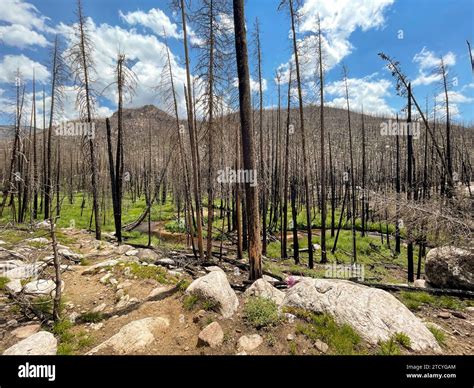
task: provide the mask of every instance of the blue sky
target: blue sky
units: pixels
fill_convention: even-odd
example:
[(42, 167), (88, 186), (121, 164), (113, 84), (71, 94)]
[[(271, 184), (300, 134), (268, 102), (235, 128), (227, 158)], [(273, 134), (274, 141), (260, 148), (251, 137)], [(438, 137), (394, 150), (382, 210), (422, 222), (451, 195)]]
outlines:
[[(363, 104), (366, 113), (393, 114), (402, 108), (405, 102), (395, 94), (394, 82), (376, 53), (383, 51), (400, 61), (403, 70), (412, 82), (415, 95), (423, 107), (427, 96), (431, 110), (434, 96), (441, 94), (439, 77), (433, 76), (433, 71), (442, 56), (449, 69), (449, 75), (453, 82), (450, 97), (455, 120), (473, 122), (474, 85), (466, 39), (473, 43), (474, 1), (468, 0), (302, 0), (301, 10), (303, 15), (298, 28), (298, 36), (303, 46), (308, 45), (307, 65), (303, 70), (307, 87), (306, 102), (312, 102), (311, 90), (316, 60), (310, 45), (314, 37), (316, 17), (320, 14), (324, 37), (326, 76), (326, 104), (334, 106), (344, 106), (341, 70), (343, 62), (348, 68), (351, 106), (359, 110)], [(139, 106), (150, 103), (165, 109), (166, 103), (152, 86), (159, 84), (164, 60), (162, 30), (166, 30), (172, 54), (173, 68), (178, 84), (184, 81), (184, 70), (180, 19), (174, 14), (165, 0), (83, 0), (84, 14), (88, 16), (91, 35), (96, 46), (96, 89), (100, 91), (113, 79), (113, 66), (118, 47), (131, 58), (138, 81), (136, 96), (126, 104), (130, 106)], [(32, 68), (35, 68), (39, 90), (44, 84), (48, 95), (50, 44), (57, 32), (67, 46), (71, 41), (71, 26), (75, 21), (75, 0), (0, 0), (0, 124), (11, 122), (8, 100), (12, 96), (15, 70), (20, 67), (29, 93), (31, 89)], [(277, 11), (278, 0), (246, 0), (247, 28), (252, 29), (256, 16), (260, 20), (263, 55), (263, 76), (266, 82), (265, 106), (276, 105), (275, 71), (279, 69), (284, 76), (292, 57), (288, 11)], [(115, 109), (115, 92), (109, 87), (98, 100), (97, 116), (110, 115)], [(65, 93), (64, 118), (73, 118), (78, 115), (74, 105), (75, 91), (70, 84)], [(179, 85), (180, 112), (184, 111), (183, 96)], [(196, 50), (192, 50), (192, 66), (196, 61)], [(194, 34), (192, 41), (199, 43), (200, 37)]]

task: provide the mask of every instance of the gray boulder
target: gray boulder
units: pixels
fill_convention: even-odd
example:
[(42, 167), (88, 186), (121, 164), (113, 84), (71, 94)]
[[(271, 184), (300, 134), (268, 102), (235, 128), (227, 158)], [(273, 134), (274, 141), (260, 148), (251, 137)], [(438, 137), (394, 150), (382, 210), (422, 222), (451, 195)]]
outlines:
[(198, 341), (200, 345), (204, 345), (213, 348), (220, 346), (223, 342), (224, 337), (224, 333), (218, 322), (213, 322), (208, 325), (200, 332), (198, 337), (199, 341)]
[(3, 352), (3, 355), (56, 355), (57, 351), (57, 341), (53, 334), (49, 332), (43, 331), (39, 331), (14, 345)]
[(450, 246), (431, 249), (426, 256), (425, 269), (425, 275), (426, 279), (431, 286), (438, 288), (448, 288), (457, 289), (474, 290), (474, 251)]
[(429, 351), (440, 352), (441, 350), (434, 336), (416, 316), (397, 299), (386, 291), (357, 284), (344, 280), (303, 278), (298, 283), (287, 291), (283, 305), (300, 308), (318, 313), (325, 313), (333, 316), (337, 323), (350, 325), (368, 342), (375, 345), (380, 341), (385, 341), (397, 333), (403, 333), (410, 337), (412, 350), (419, 351)]
[(255, 296), (264, 298), (269, 299), (273, 301), (280, 306), (283, 302), (284, 296), (285, 298), (285, 293), (279, 290), (273, 286), (267, 281), (263, 279), (259, 279), (253, 283), (245, 292), (245, 296), (249, 297), (250, 296)]
[(169, 320), (161, 317), (150, 317), (130, 322), (121, 328), (118, 333), (113, 336), (87, 353), (88, 354), (94, 354), (103, 350), (111, 349), (112, 353), (121, 354), (131, 354), (143, 351), (148, 346), (154, 342), (156, 336), (163, 333), (169, 326)]
[(239, 302), (237, 297), (230, 285), (224, 272), (220, 271), (211, 271), (210, 273), (193, 281), (186, 291), (187, 294), (192, 294), (203, 298), (212, 300), (217, 303), (220, 314), (225, 318), (230, 318), (235, 312), (239, 306)]

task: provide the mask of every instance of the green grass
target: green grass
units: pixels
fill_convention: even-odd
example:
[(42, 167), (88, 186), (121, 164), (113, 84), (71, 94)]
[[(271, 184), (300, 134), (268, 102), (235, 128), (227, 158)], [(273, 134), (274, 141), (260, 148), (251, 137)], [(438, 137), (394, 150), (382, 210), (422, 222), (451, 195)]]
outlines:
[(80, 316), (80, 321), (88, 323), (97, 323), (104, 319), (102, 312), (95, 312), (91, 311), (85, 313)]
[(59, 341), (57, 352), (58, 355), (71, 355), (82, 349), (91, 345), (93, 341), (84, 330), (77, 333), (72, 332), (73, 324), (68, 320), (62, 320), (55, 323), (51, 329), (51, 332), (57, 336)]
[(298, 354), (297, 350), (297, 346), (296, 342), (292, 341), (290, 341), (288, 342), (289, 350), (289, 354), (292, 355), (296, 355)]
[(170, 232), (175, 233), (186, 233), (186, 230), (185, 225), (183, 220), (177, 221), (179, 220), (174, 220), (167, 222), (165, 225), (165, 229)]
[(440, 296), (433, 295), (423, 292), (403, 291), (399, 293), (399, 298), (410, 310), (417, 311), (424, 305), (440, 308), (462, 311), (467, 307), (473, 304), (473, 301), (469, 301), (463, 300), (459, 298), (444, 295)]
[(183, 299), (183, 308), (189, 311), (201, 309), (208, 311), (217, 311), (219, 304), (215, 301), (209, 298), (206, 298), (199, 295), (193, 294), (188, 294)]
[(296, 333), (305, 335), (310, 340), (315, 341), (318, 339), (328, 344), (330, 353), (340, 355), (352, 355), (364, 353), (361, 344), (361, 338), (357, 332), (350, 326), (346, 324), (342, 325), (338, 325), (330, 315), (326, 314), (316, 314), (308, 311), (297, 309), (288, 309), (288, 311), (296, 315), (298, 318), (303, 319), (306, 323), (297, 323), (296, 328)]
[(379, 344), (379, 349), (377, 353), (378, 355), (387, 356), (399, 355), (400, 353), (400, 348), (398, 343), (394, 337), (391, 337), (389, 340), (385, 341), (380, 341)]
[(400, 332), (394, 334), (388, 340), (379, 342), (379, 348), (377, 354), (380, 355), (399, 355), (401, 352), (400, 346), (410, 350), (411, 344), (411, 339), (404, 333)]
[(405, 333), (401, 332), (394, 334), (394, 338), (396, 342), (405, 348), (408, 349), (411, 347), (411, 339)]
[[(389, 263), (403, 269), (407, 268), (406, 249), (402, 244), (400, 256), (394, 252), (394, 239), (390, 238), (390, 247), (387, 246), (385, 238), (382, 245), (380, 237), (368, 236), (361, 237), (359, 231), (357, 234), (357, 262), (365, 266), (365, 277), (370, 278), (376, 281), (386, 281), (390, 275), (389, 271), (385, 268), (383, 263)], [(300, 265), (296, 266), (293, 259), (281, 260), (281, 245), (280, 241), (275, 241), (268, 244), (267, 249), (267, 256), (274, 259), (279, 259), (278, 263), (268, 263), (266, 269), (281, 276), (284, 273), (291, 273), (305, 276), (318, 277), (324, 277), (325, 270), (307, 270), (308, 256), (308, 252), (300, 252)], [(331, 250), (333, 246), (335, 238), (330, 236), (330, 232), (328, 229), (326, 237), (327, 251), (327, 256), (329, 263), (350, 264), (352, 257), (352, 234), (350, 230), (340, 230), (336, 252), (333, 254)], [(306, 237), (300, 237), (298, 243), (300, 249), (307, 248), (308, 245)], [(321, 238), (314, 233), (312, 240), (313, 244), (317, 244), (321, 245)], [(315, 262), (317, 263), (320, 258), (321, 252), (319, 250), (315, 252)], [(289, 239), (289, 247), (288, 254), (292, 256), (292, 241)], [(414, 261), (417, 262), (417, 250), (414, 251)], [(396, 283), (406, 281), (403, 279), (394, 279)], [(422, 263), (422, 271), (424, 267), (424, 263)]]
[(176, 286), (180, 292), (185, 292), (188, 287), (189, 287), (190, 283), (191, 282), (185, 279), (180, 279), (176, 285)]
[(10, 279), (6, 277), (0, 276), (0, 291), (6, 290), (5, 289), (5, 287), (8, 282), (9, 284)]
[(428, 328), (431, 332), (440, 346), (445, 346), (446, 338), (445, 333), (441, 330), (433, 326), (428, 324), (427, 326)]
[(257, 329), (265, 327), (276, 326), (281, 320), (278, 310), (278, 307), (274, 301), (265, 298), (255, 297), (250, 297), (245, 303), (243, 310), (243, 317), (246, 322)]
[(191, 295), (186, 295), (183, 300), (183, 306), (186, 310), (190, 311), (195, 309), (198, 304), (199, 300), (198, 296), (193, 294), (189, 294)]

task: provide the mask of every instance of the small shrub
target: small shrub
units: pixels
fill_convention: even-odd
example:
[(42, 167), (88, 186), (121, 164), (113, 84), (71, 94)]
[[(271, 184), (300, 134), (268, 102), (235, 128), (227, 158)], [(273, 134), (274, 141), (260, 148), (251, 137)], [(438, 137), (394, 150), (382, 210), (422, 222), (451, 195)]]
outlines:
[(183, 302), (183, 306), (186, 310), (190, 311), (194, 309), (197, 305), (199, 301), (199, 298), (195, 295), (191, 294), (185, 296)]
[(78, 335), (77, 338), (77, 348), (80, 349), (91, 346), (93, 342), (93, 340), (92, 338), (88, 336), (86, 332), (81, 331)]
[(411, 347), (411, 340), (409, 336), (402, 332), (401, 332), (394, 334), (394, 338), (398, 344), (399, 344), (405, 348), (408, 349)]
[(91, 265), (91, 261), (89, 259), (85, 258), (81, 258), (80, 265), (83, 266), (87, 266)]
[(180, 279), (176, 285), (180, 292), (185, 292), (188, 287), (189, 287), (190, 283), (189, 281), (185, 279)]
[(71, 327), (73, 326), (71, 322), (70, 321), (66, 319), (67, 320), (61, 320), (55, 323), (52, 329), (52, 333), (58, 336), (61, 343), (62, 342), (70, 342), (74, 336), (70, 331)]
[(189, 311), (198, 309), (202, 309), (208, 311), (217, 311), (219, 304), (215, 300), (199, 295), (193, 294), (189, 294), (184, 297), (183, 302), (183, 307)]
[(289, 353), (292, 355), (296, 355), (297, 353), (297, 345), (294, 341), (290, 341), (289, 344)]
[(87, 323), (96, 323), (100, 322), (104, 318), (102, 313), (90, 311), (85, 313), (80, 316), (80, 320)]
[(278, 307), (274, 301), (265, 298), (255, 297), (250, 297), (245, 304), (243, 310), (243, 314), (244, 318), (248, 323), (256, 328), (260, 328), (277, 325), (280, 321), (280, 317), (278, 311)]
[(274, 347), (275, 346), (277, 341), (275, 336), (271, 333), (269, 333), (266, 337), (268, 346), (270, 347)]
[(446, 337), (444, 332), (441, 330), (431, 325), (428, 325), (428, 328), (431, 332), (440, 346), (445, 346)]
[(60, 343), (57, 348), (57, 355), (61, 355), (65, 356), (68, 355), (72, 355), (74, 352), (74, 346), (70, 343), (64, 342), (66, 343)]
[(4, 290), (7, 283), (10, 281), (9, 278), (1, 276), (0, 277), (0, 290)]
[(390, 340), (378, 342), (380, 347), (378, 353), (378, 355), (399, 355), (400, 353), (400, 349), (394, 335), (389, 339)]
[(213, 311), (217, 309), (218, 307), (218, 303), (215, 301), (211, 299), (205, 299), (201, 301), (201, 305), (204, 310), (209, 311)]

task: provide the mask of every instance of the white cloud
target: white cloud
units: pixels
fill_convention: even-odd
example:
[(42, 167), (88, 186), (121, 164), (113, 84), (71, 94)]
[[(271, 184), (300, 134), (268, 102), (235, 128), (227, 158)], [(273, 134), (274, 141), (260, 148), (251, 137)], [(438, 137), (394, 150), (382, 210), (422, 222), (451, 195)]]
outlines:
[(34, 61), (22, 54), (20, 55), (6, 55), (0, 62), (0, 82), (7, 83), (14, 83), (17, 70), (19, 70), (24, 80), (33, 80), (33, 70), (35, 73), (36, 80), (40, 82), (45, 82), (49, 78), (50, 74), (47, 68), (43, 65)]
[[(454, 118), (460, 118), (462, 113), (459, 105), (466, 104), (471, 104), (474, 102), (474, 98), (464, 95), (461, 91), (465, 89), (464, 87), (459, 91), (448, 91), (449, 108), (450, 112), (450, 116)], [(443, 91), (436, 96), (437, 105), (436, 110), (443, 115), (445, 114), (445, 107), (446, 109), (445, 100), (445, 95)], [(467, 87), (468, 87), (472, 84), (468, 84)]]
[[(163, 83), (162, 76), (167, 61), (165, 44), (154, 35), (139, 34), (135, 29), (129, 30), (116, 26), (105, 24), (96, 25), (92, 19), (88, 17), (87, 24), (94, 50), (92, 57), (94, 61), (95, 73), (101, 77), (92, 75), (92, 85), (97, 92), (103, 92), (103, 97), (109, 101), (114, 108), (117, 102), (116, 89), (114, 85), (114, 70), (118, 52), (124, 53), (130, 62), (131, 69), (135, 74), (137, 82), (134, 95), (132, 100), (126, 99), (127, 107), (137, 107), (147, 104), (153, 104), (164, 110), (168, 110), (169, 101), (160, 98), (161, 93), (154, 88)], [(170, 52), (174, 79), (180, 114), (185, 115), (185, 104), (183, 84), (186, 80), (185, 69), (179, 65), (175, 56)], [(66, 39), (68, 45), (72, 44), (74, 37), (72, 33), (74, 27), (62, 24), (59, 29)], [(110, 114), (104, 107), (96, 109), (97, 115)]]
[[(418, 64), (419, 68), (419, 72), (417, 77), (412, 83), (413, 86), (422, 85), (427, 85), (441, 80), (441, 74), (437, 74), (435, 70), (439, 66), (441, 62), (441, 56), (436, 56), (434, 52), (428, 50), (424, 46), (421, 51), (414, 55), (413, 62)], [(445, 66), (454, 66), (456, 63), (456, 58), (455, 54), (450, 51), (442, 57), (444, 62)]]
[[(119, 15), (124, 21), (130, 25), (141, 25), (150, 29), (155, 34), (161, 37), (167, 36), (168, 38), (181, 39), (183, 38), (183, 32), (179, 29), (177, 24), (172, 22), (168, 16), (160, 9), (156, 8), (152, 8), (147, 12), (140, 11), (130, 12), (125, 14), (119, 11)], [(203, 43), (203, 42), (196, 34), (188, 24), (187, 31), (191, 44), (199, 45)]]
[[(299, 28), (299, 33), (310, 33), (314, 34), (317, 30), (317, 21), (319, 16), (321, 23), (321, 29), (324, 37), (323, 42), (323, 50), (326, 56), (326, 68), (330, 69), (340, 62), (343, 58), (352, 52), (353, 47), (349, 40), (350, 36), (355, 30), (359, 28), (363, 31), (384, 26), (384, 12), (395, 0), (379, 0), (375, 1), (357, 0), (334, 0), (330, 1), (320, 0), (306, 0), (300, 10), (301, 18), (301, 22)], [(311, 39), (307, 37), (304, 39)]]
[(35, 31), (31, 30), (24, 26), (19, 24), (7, 26), (0, 26), (0, 41), (5, 44), (11, 46), (17, 47), (22, 49), (28, 46), (32, 46), (37, 45), (42, 47), (46, 47), (50, 44), (47, 40), (44, 35), (40, 34)]
[[(255, 93), (259, 92), (259, 84), (258, 80), (254, 80), (253, 78), (250, 78), (250, 82), (251, 92), (255, 92)], [(262, 90), (264, 93), (267, 89), (267, 80), (263, 78), (262, 81)], [(239, 81), (238, 78), (234, 78), (233, 86), (237, 88), (238, 86)]]
[(49, 44), (46, 38), (42, 33), (54, 32), (54, 29), (50, 28), (46, 23), (49, 19), (41, 14), (34, 5), (20, 0), (0, 0), (0, 22), (5, 22), (0, 27), (0, 43), (11, 46), (17, 47), (21, 49), (31, 46), (37, 45), (45, 48)]
[[(348, 78), (348, 91), (351, 110), (361, 111), (363, 107), (364, 113), (384, 115), (391, 114), (394, 110), (390, 107), (385, 98), (391, 95), (389, 91), (392, 87), (391, 82), (385, 79), (374, 79), (375, 74), (362, 78)], [(331, 100), (329, 100), (325, 103), (329, 106), (347, 109), (345, 85), (343, 80), (339, 80), (328, 84), (325, 89), (328, 96), (336, 96)]]
[(0, 3), (0, 21), (8, 22), (8, 23), (21, 25), (30, 29), (36, 29), (42, 31), (50, 31), (51, 29), (46, 25), (47, 17), (43, 16), (33, 4), (25, 2), (21, 0), (2, 0)]
[(177, 24), (173, 23), (163, 11), (157, 8), (152, 8), (146, 13), (142, 11), (128, 12), (130, 13), (125, 14), (120, 11), (119, 12), (120, 17), (126, 22), (131, 25), (142, 25), (149, 28), (158, 36), (165, 36), (172, 38), (179, 38), (183, 35), (178, 30)]

